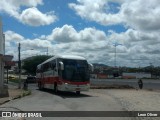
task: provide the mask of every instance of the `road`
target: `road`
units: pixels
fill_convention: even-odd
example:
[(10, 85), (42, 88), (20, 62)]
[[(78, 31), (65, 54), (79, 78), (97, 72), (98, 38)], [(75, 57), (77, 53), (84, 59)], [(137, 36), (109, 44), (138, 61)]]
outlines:
[[(36, 86), (33, 84), (31, 85), (29, 85), (29, 87), (32, 91), (32, 95), (24, 97), (25, 98), (18, 99), (2, 105), (1, 107), (0, 105), (0, 110), (11, 110), (30, 111), (115, 111), (115, 110), (119, 111), (123, 111), (124, 109), (115, 98), (111, 96), (98, 93), (96, 93), (93, 91), (84, 92), (80, 95), (78, 96), (73, 92), (61, 92), (58, 94), (53, 94), (55, 93), (51, 90), (47, 90), (43, 91), (38, 90)], [(90, 117), (86, 118), (80, 117), (75, 119), (80, 120), (95, 120), (100, 119), (105, 120), (107, 119), (103, 117), (101, 118), (96, 118)], [(110, 120), (130, 120), (130, 118), (110, 118)], [(66, 117), (60, 118), (61, 117), (55, 119), (58, 120), (73, 120), (76, 118), (64, 118)], [(49, 120), (51, 120), (54, 118), (45, 118), (45, 119)], [(39, 120), (40, 118), (36, 119)], [(28, 117), (27, 120), (29, 119), (30, 120)], [(41, 119), (43, 120), (44, 118)]]
[[(110, 85), (114, 84), (121, 85), (129, 85), (135, 88), (138, 88), (138, 80), (136, 79), (91, 79), (91, 84), (96, 85)], [(160, 89), (160, 80), (145, 79), (141, 79), (143, 80), (143, 88), (146, 89)]]
[[(86, 92), (82, 92), (82, 94), (78, 96), (73, 92), (61, 92), (58, 94), (54, 94), (53, 90), (46, 90), (42, 91), (38, 90), (36, 84), (29, 84), (29, 89), (33, 90), (32, 91), (32, 94), (23, 98), (15, 100), (0, 106), (0, 111), (12, 110), (19, 111), (136, 111), (140, 110), (145, 111), (145, 110), (158, 111), (160, 108), (159, 106), (160, 102), (159, 100), (160, 98), (159, 92), (150, 91), (142, 90), (116, 90), (112, 89), (102, 90), (91, 89), (90, 91)], [(54, 119), (59, 120), (95, 120), (99, 119), (104, 120), (108, 119), (111, 120), (142, 120), (145, 118), (132, 118), (124, 117), (126, 118), (108, 117), (77, 117), (73, 117), (69, 118), (65, 117), (58, 117), (52, 118), (46, 117), (48, 118), (26, 118), (26, 120), (50, 120)], [(106, 81), (105, 82), (107, 85), (109, 81), (112, 83), (114, 81), (117, 83), (117, 80), (111, 80)], [(103, 85), (104, 80), (98, 80), (97, 84), (103, 83)], [(136, 81), (132, 80), (128, 83), (133, 83)], [(157, 83), (157, 81), (152, 81), (152, 83), (158, 84)], [(152, 118), (148, 118), (148, 120), (155, 120), (155, 119), (156, 118), (151, 119)], [(144, 81), (149, 84), (150, 82), (151, 81)], [(0, 119), (1, 120), (5, 120), (7, 119), (1, 118)], [(97, 81), (97, 80), (93, 81), (92, 79), (92, 83)], [(159, 119), (157, 117), (156, 120), (157, 120)], [(123, 83), (122, 81), (119, 83)]]

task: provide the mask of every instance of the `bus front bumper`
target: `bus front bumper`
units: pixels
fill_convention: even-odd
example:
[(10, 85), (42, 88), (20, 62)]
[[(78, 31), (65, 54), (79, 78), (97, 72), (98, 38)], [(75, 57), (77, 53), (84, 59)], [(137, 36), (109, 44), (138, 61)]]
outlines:
[(61, 85), (58, 85), (58, 90), (63, 91), (88, 91), (90, 89), (90, 85), (88, 84), (80, 85), (76, 85), (65, 83)]

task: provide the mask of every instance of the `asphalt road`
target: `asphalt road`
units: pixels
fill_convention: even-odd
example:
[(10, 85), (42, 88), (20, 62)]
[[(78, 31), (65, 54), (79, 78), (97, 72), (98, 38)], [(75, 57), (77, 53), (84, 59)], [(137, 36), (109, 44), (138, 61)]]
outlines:
[[(24, 97), (25, 98), (18, 99), (2, 105), (1, 107), (0, 105), (0, 111), (3, 110), (3, 111), (8, 110), (30, 111), (124, 111), (124, 109), (115, 98), (109, 95), (99, 94), (101, 93), (95, 93), (95, 92), (91, 90), (87, 92), (82, 92), (82, 94), (81, 95), (77, 95), (73, 92), (61, 92), (58, 94), (53, 94), (55, 93), (51, 90), (46, 90), (42, 91), (38, 90), (36, 85), (34, 84), (29, 84), (29, 87), (32, 91), (32, 95)], [(33, 120), (44, 120), (50, 120), (54, 119), (59, 120), (76, 120), (74, 119), (81, 120), (95, 120), (99, 119), (104, 120), (108, 119), (111, 120), (129, 120), (132, 118), (126, 118), (128, 117), (122, 118), (112, 117), (108, 118), (102, 117), (101, 118), (97, 117), (93, 118), (94, 117), (70, 117), (72, 118), (62, 117), (50, 118), (46, 117), (48, 118), (34, 118)], [(32, 120), (32, 119), (31, 118), (27, 118), (27, 120)], [(0, 118), (0, 120), (4, 120), (6, 119)]]
[[(121, 85), (127, 85), (131, 86), (135, 88), (138, 88), (138, 79), (91, 79), (91, 81), (90, 81), (92, 85), (114, 85), (112, 84)], [(143, 88), (146, 89), (160, 89), (160, 80), (148, 79), (142, 79), (143, 81)]]

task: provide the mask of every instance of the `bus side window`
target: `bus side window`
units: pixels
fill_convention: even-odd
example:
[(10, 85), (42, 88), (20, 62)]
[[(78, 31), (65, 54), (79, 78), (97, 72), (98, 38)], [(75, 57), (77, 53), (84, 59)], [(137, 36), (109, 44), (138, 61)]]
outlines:
[(51, 62), (51, 68), (54, 70), (56, 67), (56, 61), (55, 60)]
[(40, 71), (40, 72), (44, 72), (44, 66), (42, 64)]
[(42, 66), (38, 66), (40, 67), (37, 67), (36, 72), (37, 73), (41, 73), (42, 71)]
[(48, 71), (49, 66), (47, 62), (45, 65), (44, 63), (44, 71)]
[(36, 73), (40, 73), (40, 69), (38, 69), (37, 68)]

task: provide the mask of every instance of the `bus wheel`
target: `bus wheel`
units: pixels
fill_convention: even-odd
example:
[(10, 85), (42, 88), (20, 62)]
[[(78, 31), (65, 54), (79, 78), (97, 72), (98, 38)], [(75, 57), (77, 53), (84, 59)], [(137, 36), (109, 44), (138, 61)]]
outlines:
[(80, 91), (76, 91), (76, 94), (79, 95), (80, 95)]
[(54, 85), (54, 93), (58, 93), (58, 88), (56, 82)]
[(39, 90), (42, 90), (43, 88), (42, 83), (40, 82), (38, 82), (38, 86)]

